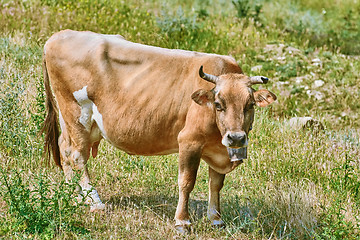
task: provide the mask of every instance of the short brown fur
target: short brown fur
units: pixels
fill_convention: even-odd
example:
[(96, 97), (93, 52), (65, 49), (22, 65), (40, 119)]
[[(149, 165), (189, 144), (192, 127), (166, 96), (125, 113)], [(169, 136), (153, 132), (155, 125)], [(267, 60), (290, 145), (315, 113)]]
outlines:
[[(116, 36), (66, 30), (55, 34), (48, 40), (44, 48), (44, 79), (47, 98), (46, 102), (48, 114), (44, 125), (45, 135), (45, 148), (52, 153), (56, 164), (61, 166), (68, 181), (73, 175), (75, 170), (80, 170), (82, 175), (79, 185), (81, 191), (90, 193), (92, 203), (91, 211), (101, 210), (105, 207), (96, 191), (92, 186), (87, 168), (90, 151), (96, 156), (98, 143), (104, 138), (116, 147), (131, 154), (146, 155), (161, 155), (179, 152), (179, 172), (178, 177), (179, 199), (175, 217), (177, 229), (182, 232), (190, 225), (188, 206), (189, 196), (194, 187), (201, 157), (209, 166), (209, 208), (208, 217), (213, 225), (222, 225), (220, 213), (220, 192), (226, 174), (236, 168), (243, 161), (234, 161), (230, 160), (227, 148), (243, 148), (247, 146), (247, 136), (254, 118), (254, 105), (266, 106), (277, 98), (267, 90), (255, 91), (249, 87), (251, 83), (249, 77), (245, 76), (234, 58), (227, 56), (148, 46), (130, 42)], [(218, 81), (211, 81), (199, 76), (199, 70), (202, 65), (207, 74), (213, 74)], [(60, 123), (61, 135), (59, 136), (58, 123)]]

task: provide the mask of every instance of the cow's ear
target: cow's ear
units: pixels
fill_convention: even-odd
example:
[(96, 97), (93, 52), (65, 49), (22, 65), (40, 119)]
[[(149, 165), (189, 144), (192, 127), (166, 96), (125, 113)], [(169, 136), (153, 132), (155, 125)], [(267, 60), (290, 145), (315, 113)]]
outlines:
[(191, 95), (191, 97), (197, 104), (202, 105), (209, 103), (214, 101), (214, 95), (212, 91), (208, 91), (203, 89), (200, 89), (196, 91)]
[(262, 89), (255, 92), (254, 93), (254, 98), (257, 106), (261, 107), (265, 107), (273, 102), (277, 99), (276, 95), (269, 91), (265, 89)]

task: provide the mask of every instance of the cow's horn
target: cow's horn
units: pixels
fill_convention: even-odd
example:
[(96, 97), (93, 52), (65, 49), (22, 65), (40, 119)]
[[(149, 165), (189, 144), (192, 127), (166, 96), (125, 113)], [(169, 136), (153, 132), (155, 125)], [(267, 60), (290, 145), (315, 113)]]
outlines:
[(250, 83), (253, 84), (265, 84), (270, 80), (266, 77), (262, 76), (252, 76), (254, 77), (250, 77)]
[(212, 83), (216, 84), (218, 79), (218, 77), (213, 75), (209, 74), (203, 72), (203, 66), (201, 66), (199, 70), (199, 74), (201, 78)]

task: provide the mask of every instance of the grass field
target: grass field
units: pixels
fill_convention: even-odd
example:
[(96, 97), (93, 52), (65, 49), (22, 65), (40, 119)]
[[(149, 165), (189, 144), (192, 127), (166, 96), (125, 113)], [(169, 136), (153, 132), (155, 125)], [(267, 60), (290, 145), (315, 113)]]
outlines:
[[(355, 0), (334, 1), (244, 0), (145, 1), (141, 0), (58, 0), (0, 0), (0, 239), (172, 239), (176, 238), (199, 239), (360, 239), (360, 24), (360, 2)], [(89, 160), (89, 169), (95, 186), (107, 206), (106, 211), (94, 214), (89, 212), (89, 207), (81, 203), (74, 205), (75, 183), (65, 183), (62, 172), (43, 158), (43, 136), (38, 135), (45, 115), (44, 92), (41, 62), (43, 44), (53, 33), (66, 28), (122, 35), (128, 40), (161, 47), (186, 49), (234, 56), (246, 74), (268, 76), (271, 81), (266, 87), (278, 96), (277, 102), (268, 109), (258, 109), (249, 147), (248, 160), (227, 176), (222, 194), (222, 214), (228, 228), (222, 230), (212, 229), (206, 217), (208, 175), (206, 163), (201, 163), (196, 185), (191, 197), (190, 209), (194, 230), (187, 236), (178, 236), (173, 227), (178, 194), (177, 179), (177, 155), (154, 157), (130, 156), (106, 143), (101, 143), (98, 158)], [(323, 132), (294, 131), (285, 122), (293, 116), (313, 116), (326, 126)]]

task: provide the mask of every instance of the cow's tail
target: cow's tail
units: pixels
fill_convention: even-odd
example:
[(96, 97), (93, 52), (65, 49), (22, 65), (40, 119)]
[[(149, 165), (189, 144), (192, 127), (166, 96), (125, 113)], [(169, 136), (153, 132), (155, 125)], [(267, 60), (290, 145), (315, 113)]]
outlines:
[(49, 160), (52, 154), (54, 160), (57, 165), (62, 169), (60, 158), (60, 152), (58, 143), (59, 135), (58, 121), (57, 110), (57, 106), (51, 89), (50, 84), (45, 58), (45, 51), (43, 57), (43, 72), (44, 82), (46, 97), (46, 110), (47, 114), (40, 133), (45, 133), (45, 138), (44, 149), (47, 156)]

